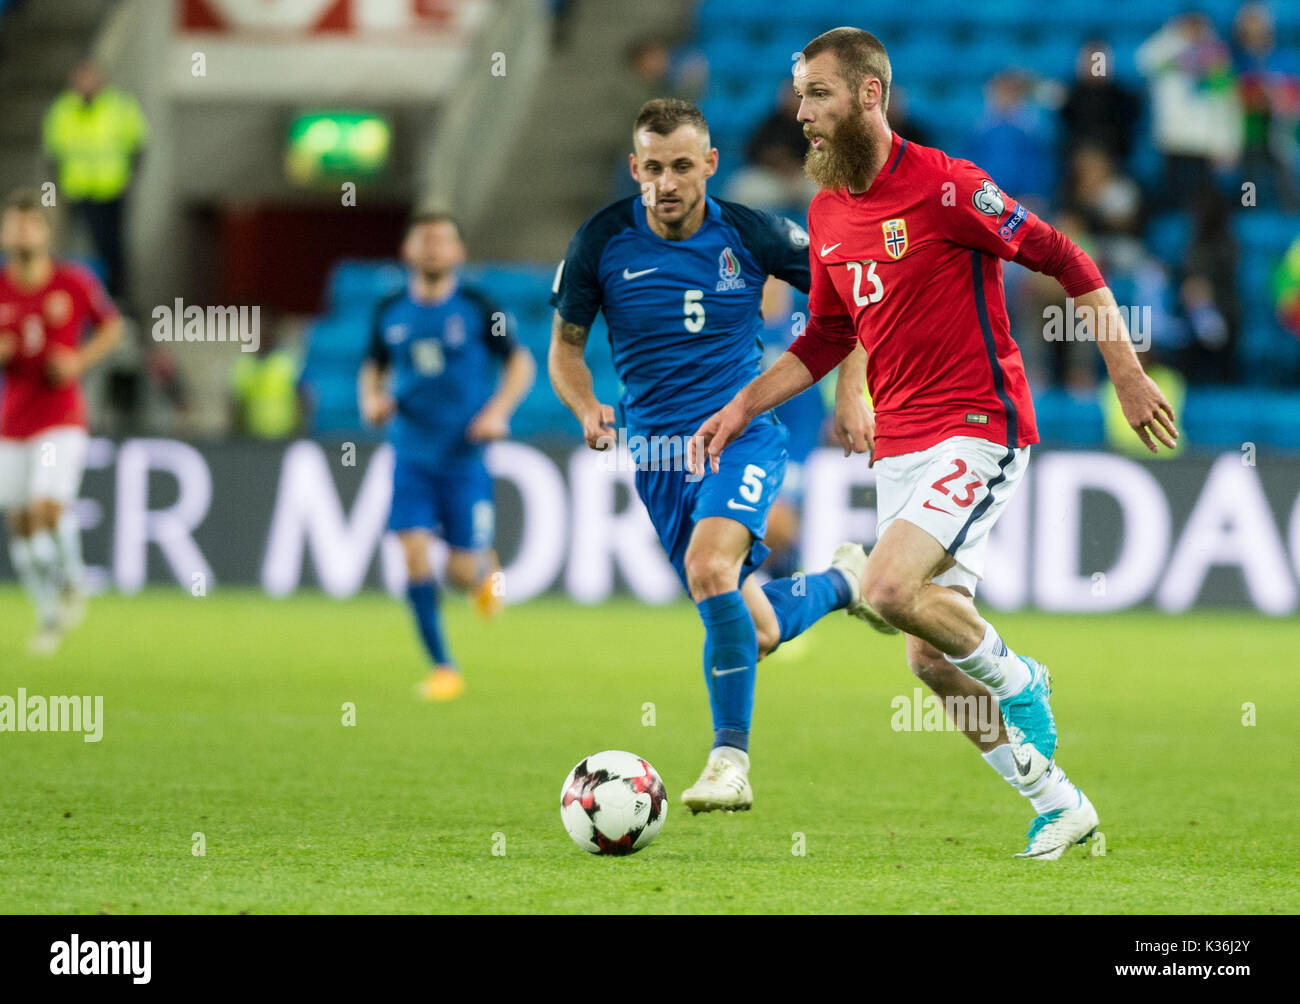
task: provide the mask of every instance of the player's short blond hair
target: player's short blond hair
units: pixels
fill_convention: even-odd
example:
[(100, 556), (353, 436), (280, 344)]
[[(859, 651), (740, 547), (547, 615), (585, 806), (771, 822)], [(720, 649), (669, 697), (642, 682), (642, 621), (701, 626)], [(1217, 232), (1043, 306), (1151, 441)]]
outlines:
[(875, 78), (880, 81), (882, 92), (882, 111), (887, 111), (892, 77), (891, 65), (883, 44), (872, 34), (864, 30), (851, 27), (838, 27), (821, 34), (808, 43), (802, 51), (804, 60), (808, 61), (825, 52), (831, 52), (836, 56), (840, 74), (855, 96), (866, 78)]
[(683, 125), (690, 125), (700, 133), (706, 150), (710, 145), (708, 121), (698, 107), (689, 101), (673, 98), (657, 98), (646, 102), (639, 111), (634, 122), (633, 137), (643, 129), (662, 136), (667, 136)]

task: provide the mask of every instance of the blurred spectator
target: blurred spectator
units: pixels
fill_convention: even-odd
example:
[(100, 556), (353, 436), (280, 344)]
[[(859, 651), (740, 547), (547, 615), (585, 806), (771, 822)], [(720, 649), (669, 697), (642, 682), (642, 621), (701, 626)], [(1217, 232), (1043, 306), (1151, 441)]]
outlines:
[(1275, 272), (1273, 279), (1273, 287), (1276, 315), (1281, 325), (1296, 338), (1300, 338), (1300, 236), (1290, 246)]
[(808, 145), (801, 125), (796, 118), (800, 99), (790, 86), (783, 84), (777, 108), (759, 124), (747, 142), (745, 150), (746, 165), (734, 174), (725, 187), (726, 198), (757, 208), (803, 215), (817, 187), (804, 173), (803, 164)]
[(1063, 161), (1067, 163), (1075, 149), (1084, 145), (1102, 148), (1117, 164), (1125, 164), (1133, 147), (1140, 111), (1140, 97), (1116, 82), (1114, 53), (1104, 41), (1093, 40), (1084, 44), (1076, 58), (1076, 77), (1060, 110), (1063, 127)]
[(910, 116), (906, 90), (900, 85), (892, 83), (890, 89), (887, 117), (891, 130), (903, 137), (922, 146), (933, 146), (932, 137), (926, 128)]
[(301, 361), (297, 352), (286, 345), (274, 326), (263, 329), (263, 339), (256, 353), (240, 353), (231, 374), (233, 417), (233, 426), (236, 432), (262, 439), (280, 439), (289, 437), (301, 426), (302, 410), (298, 394), (298, 380), (301, 370)]
[(1176, 360), (1192, 383), (1216, 383), (1233, 382), (1237, 379), (1235, 345), (1241, 310), (1237, 292), (1238, 246), (1231, 227), (1229, 200), (1213, 189), (1201, 192), (1195, 206), (1192, 237), (1184, 263), (1179, 289), (1179, 314), (1185, 329), (1185, 347)]
[(1298, 204), (1295, 177), (1297, 150), (1297, 123), (1300, 118), (1300, 70), (1293, 56), (1282, 54), (1275, 46), (1273, 18), (1262, 3), (1250, 3), (1241, 8), (1234, 23), (1234, 59), (1240, 100), (1244, 113), (1244, 132), (1242, 162), (1243, 178), (1255, 183), (1258, 204), (1294, 210)]
[(1139, 233), (1141, 222), (1141, 191), (1134, 180), (1118, 172), (1110, 154), (1102, 147), (1090, 144), (1076, 146), (1069, 164), (1069, 179), (1064, 201), (1066, 209), (1080, 218), (1088, 231), (1103, 236), (1131, 236)]
[[(653, 98), (672, 97), (697, 102), (707, 86), (708, 66), (706, 58), (697, 50), (686, 51), (674, 59), (666, 42), (658, 37), (647, 37), (632, 42), (625, 50), (625, 76), (612, 86), (609, 100), (612, 106), (624, 109), (630, 124), (643, 104)], [(639, 186), (630, 178), (627, 165), (628, 141), (622, 140), (610, 152), (614, 199), (639, 193)]]
[(121, 300), (128, 288), (124, 250), (124, 212), (126, 195), (147, 139), (147, 125), (136, 100), (130, 96), (105, 85), (100, 67), (89, 59), (76, 66), (71, 76), (70, 87), (54, 101), (43, 122), (43, 140), (46, 153), (56, 164), (60, 196), (68, 201), (74, 219), (86, 227), (95, 251), (104, 264), (106, 288), (115, 299)]
[(984, 115), (971, 137), (969, 158), (989, 174), (1003, 190), (1033, 208), (1040, 208), (1046, 204), (1054, 188), (1050, 136), (1043, 112), (1031, 99), (1031, 81), (1021, 71), (1009, 70), (995, 75), (986, 86), (986, 107)]
[(623, 88), (627, 93), (623, 106), (627, 108), (629, 117), (634, 116), (643, 103), (654, 98), (673, 97), (696, 102), (706, 87), (708, 76), (707, 63), (702, 54), (694, 51), (685, 53), (674, 59), (664, 39), (649, 37), (632, 42), (625, 51), (626, 76)]
[(1175, 207), (1191, 206), (1199, 192), (1214, 185), (1216, 172), (1232, 169), (1240, 157), (1243, 120), (1233, 78), (1230, 51), (1203, 13), (1188, 13), (1175, 16), (1142, 44), (1137, 53), (1138, 68), (1150, 80), (1154, 142), (1164, 159), (1166, 204)]

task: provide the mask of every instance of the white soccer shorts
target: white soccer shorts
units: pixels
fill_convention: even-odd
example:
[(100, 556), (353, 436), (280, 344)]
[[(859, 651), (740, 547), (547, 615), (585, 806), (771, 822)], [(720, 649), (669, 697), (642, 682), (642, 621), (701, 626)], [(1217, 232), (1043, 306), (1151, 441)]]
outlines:
[(37, 500), (51, 500), (66, 506), (79, 494), (88, 448), (88, 435), (85, 429), (72, 426), (61, 426), (48, 429), (25, 440), (0, 439), (0, 509), (23, 507)]
[(931, 580), (937, 585), (965, 587), (972, 595), (984, 571), (988, 534), (1022, 478), (1028, 464), (1030, 448), (1012, 448), (975, 437), (952, 437), (928, 449), (878, 460), (874, 465), (877, 493), (877, 539), (881, 539), (889, 526), (899, 517), (919, 527), (936, 539), (957, 563)]

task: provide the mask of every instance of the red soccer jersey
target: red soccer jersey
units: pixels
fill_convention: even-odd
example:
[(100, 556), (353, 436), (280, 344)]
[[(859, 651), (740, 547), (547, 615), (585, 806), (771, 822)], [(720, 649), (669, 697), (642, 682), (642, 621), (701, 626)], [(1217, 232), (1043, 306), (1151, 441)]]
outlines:
[(0, 414), (0, 438), (27, 439), (55, 426), (86, 426), (85, 407), (79, 380), (55, 387), (46, 373), (52, 352), (77, 348), (88, 322), (94, 326), (118, 314), (115, 307), (94, 275), (84, 267), (56, 261), (48, 282), (37, 290), (18, 287), (8, 269), (0, 270), (0, 339), (16, 338), (17, 350), (4, 369), (4, 391)]
[(875, 457), (880, 458), (922, 450), (952, 436), (974, 436), (1018, 448), (1038, 441), (1034, 410), (1018, 346), (1011, 337), (1002, 281), (1001, 259), (1012, 259), (1030, 234), (1036, 234), (1035, 248), (1049, 235), (1069, 244), (1016, 201), (1004, 197), (988, 176), (973, 164), (894, 136), (888, 159), (867, 191), (856, 196), (845, 189), (818, 192), (809, 209), (811, 275), (809, 341), (792, 349), (807, 364), (812, 346), (820, 340), (858, 339), (868, 352), (867, 380), (876, 414)]

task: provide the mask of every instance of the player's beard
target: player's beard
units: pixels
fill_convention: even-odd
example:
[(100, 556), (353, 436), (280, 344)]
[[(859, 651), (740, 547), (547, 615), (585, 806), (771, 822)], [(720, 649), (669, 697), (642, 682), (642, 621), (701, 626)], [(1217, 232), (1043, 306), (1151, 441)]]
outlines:
[(868, 127), (860, 103), (854, 99), (847, 114), (838, 124), (831, 135), (824, 136), (821, 150), (809, 148), (805, 158), (805, 175), (822, 189), (835, 190), (846, 188), (861, 190), (868, 185), (867, 173), (877, 154), (877, 140)]

